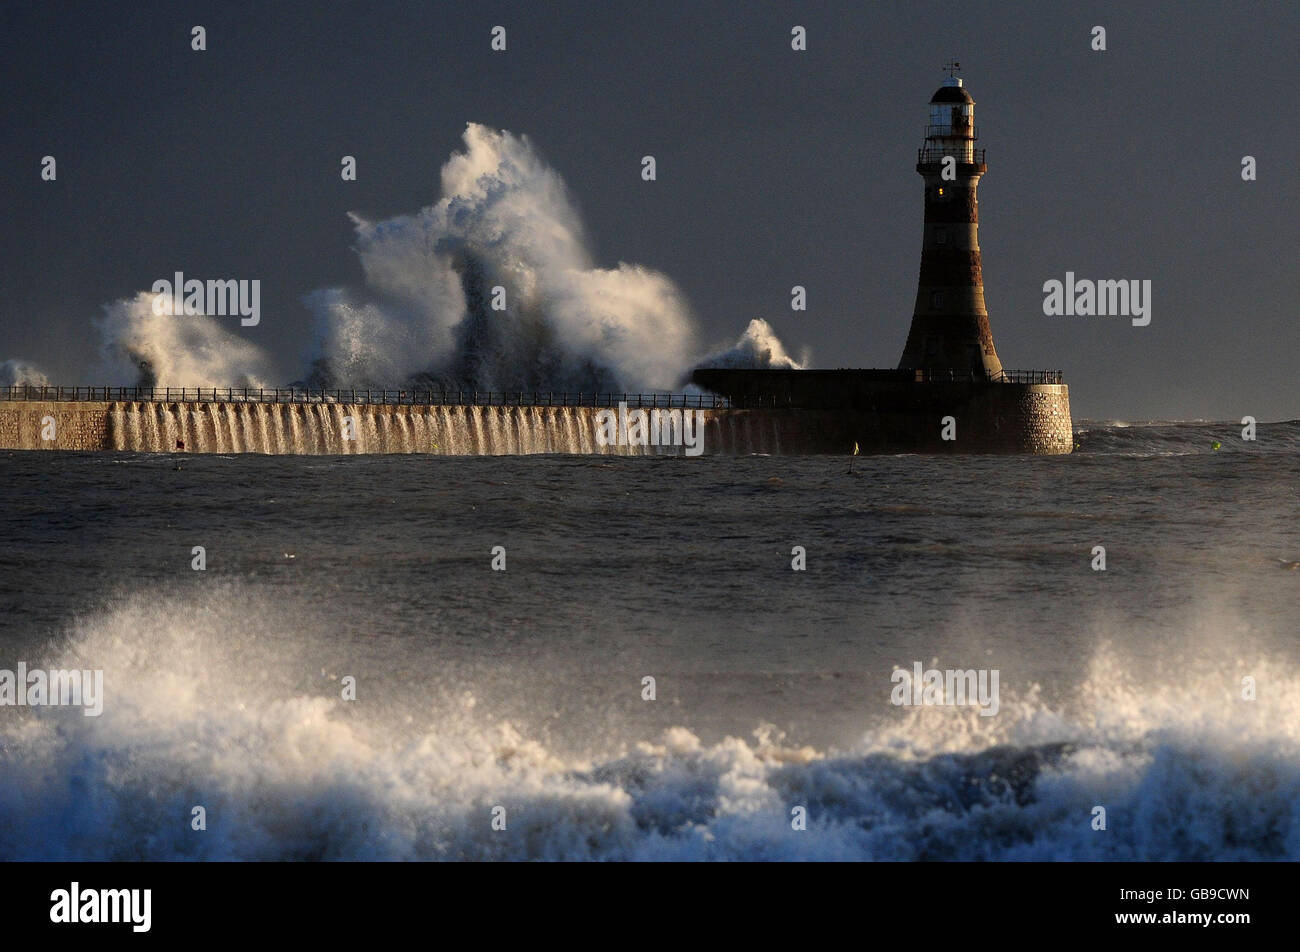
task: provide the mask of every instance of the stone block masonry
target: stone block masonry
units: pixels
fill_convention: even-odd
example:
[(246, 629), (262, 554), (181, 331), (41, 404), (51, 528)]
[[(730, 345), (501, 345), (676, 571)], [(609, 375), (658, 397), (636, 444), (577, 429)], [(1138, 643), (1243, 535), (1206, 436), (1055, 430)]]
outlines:
[[(0, 448), (39, 450), (101, 450), (109, 448), (109, 422), (106, 403), (38, 401), (0, 401)], [(51, 418), (54, 425), (54, 440), (46, 440), (42, 437)]]
[[(0, 401), (0, 449), (296, 455), (333, 455), (407, 453), (439, 455), (521, 455), (536, 454), (685, 455), (683, 446), (601, 446), (597, 440), (599, 407), (573, 406), (376, 405), (333, 402), (278, 403), (250, 401)], [(695, 409), (703, 426), (703, 454), (712, 455), (839, 453), (852, 446), (852, 431), (841, 414), (817, 410)], [(55, 420), (55, 440), (42, 440), (42, 419)]]

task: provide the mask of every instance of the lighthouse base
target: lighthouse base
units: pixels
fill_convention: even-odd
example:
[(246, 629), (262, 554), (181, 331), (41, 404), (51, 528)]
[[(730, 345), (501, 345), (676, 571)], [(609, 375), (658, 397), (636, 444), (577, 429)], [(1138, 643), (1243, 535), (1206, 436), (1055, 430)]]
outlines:
[(695, 384), (728, 397), (735, 407), (818, 410), (817, 452), (850, 453), (855, 442), (863, 453), (995, 453), (1062, 454), (1071, 452), (1074, 446), (1068, 389), (1064, 383), (995, 382), (986, 380), (918, 380), (916, 372), (853, 370), (757, 370), (699, 369), (692, 375)]

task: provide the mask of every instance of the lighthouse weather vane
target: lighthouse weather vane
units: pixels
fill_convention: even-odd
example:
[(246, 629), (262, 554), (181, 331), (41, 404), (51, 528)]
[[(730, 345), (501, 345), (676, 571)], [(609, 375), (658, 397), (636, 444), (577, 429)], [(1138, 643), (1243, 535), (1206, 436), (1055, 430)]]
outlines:
[(956, 71), (960, 71), (961, 67), (960, 63), (953, 58), (943, 65), (941, 68), (949, 72), (950, 77), (954, 76)]

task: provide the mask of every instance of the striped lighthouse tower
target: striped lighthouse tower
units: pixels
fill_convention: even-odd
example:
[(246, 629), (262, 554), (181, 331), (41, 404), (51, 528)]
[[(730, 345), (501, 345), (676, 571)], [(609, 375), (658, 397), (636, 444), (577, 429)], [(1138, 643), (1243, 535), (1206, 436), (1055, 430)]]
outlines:
[(899, 369), (922, 370), (936, 377), (981, 378), (998, 376), (1002, 369), (992, 338), (984, 297), (978, 234), (977, 184), (986, 170), (983, 149), (975, 149), (974, 100), (955, 73), (961, 66), (952, 61), (944, 67), (950, 74), (931, 99), (924, 146), (918, 152), (917, 170), (925, 184), (923, 248), (914, 314)]

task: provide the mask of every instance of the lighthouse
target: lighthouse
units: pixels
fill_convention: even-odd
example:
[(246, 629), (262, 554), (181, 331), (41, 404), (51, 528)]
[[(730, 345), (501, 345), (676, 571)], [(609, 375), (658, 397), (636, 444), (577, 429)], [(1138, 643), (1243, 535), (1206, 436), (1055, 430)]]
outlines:
[(931, 99), (924, 143), (918, 153), (916, 169), (924, 180), (924, 228), (917, 294), (910, 331), (897, 369), (802, 369), (697, 367), (690, 378), (697, 386), (723, 396), (745, 413), (771, 412), (784, 428), (775, 436), (776, 452), (958, 453), (1066, 454), (1075, 447), (1068, 390), (1060, 370), (1004, 370), (994, 346), (985, 304), (978, 233), (977, 185), (986, 170), (984, 150), (978, 149), (973, 97), (956, 75), (959, 63), (946, 65), (949, 74)]
[(978, 234), (978, 182), (986, 170), (985, 150), (975, 148), (974, 99), (956, 74), (960, 64), (951, 62), (945, 66), (950, 75), (931, 98), (923, 148), (919, 149), (916, 170), (924, 179), (924, 228), (918, 288), (909, 334), (899, 365), (900, 369), (922, 371), (927, 378), (998, 379), (1003, 370), (994, 345), (985, 304)]

